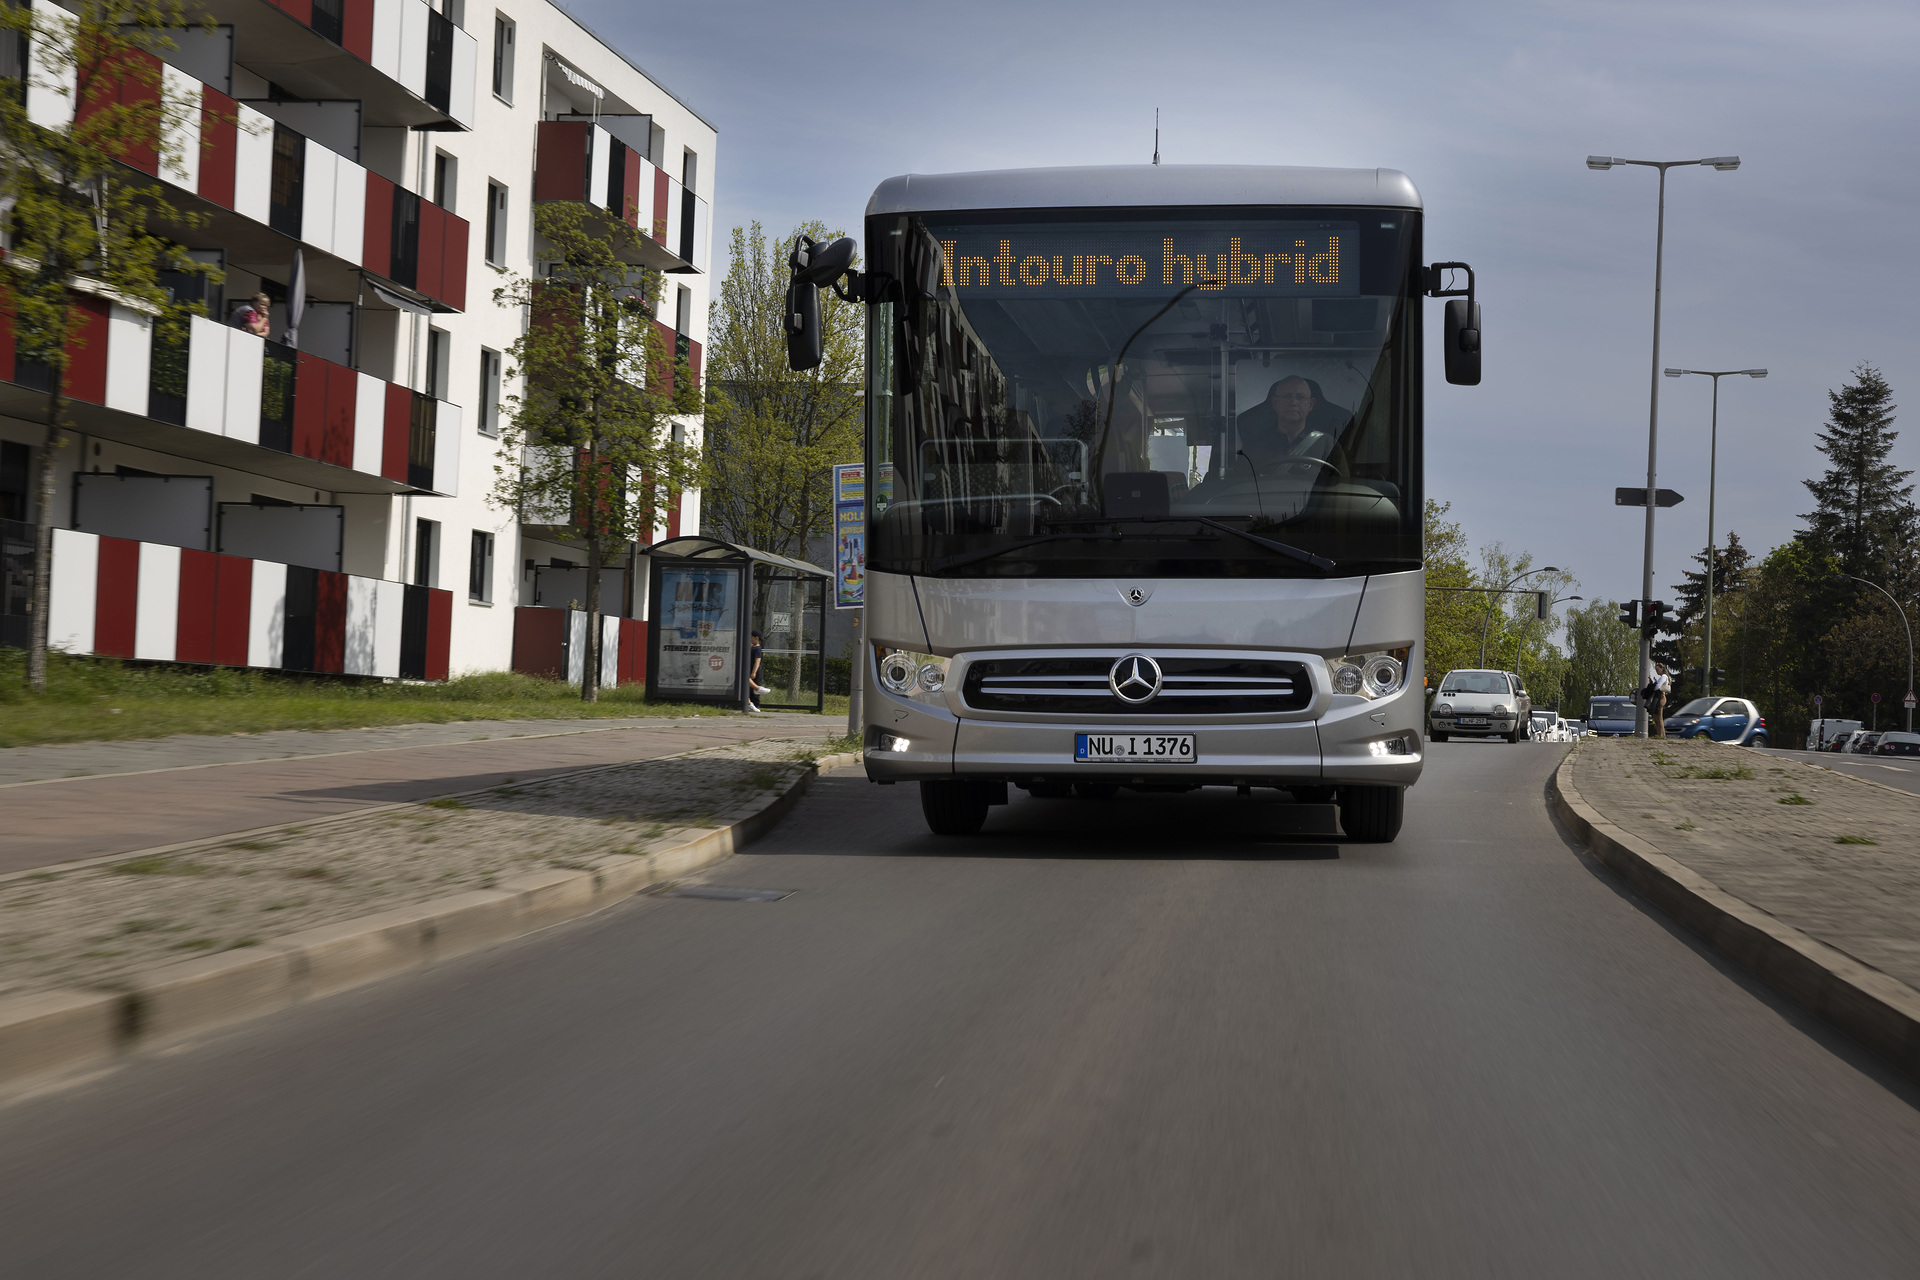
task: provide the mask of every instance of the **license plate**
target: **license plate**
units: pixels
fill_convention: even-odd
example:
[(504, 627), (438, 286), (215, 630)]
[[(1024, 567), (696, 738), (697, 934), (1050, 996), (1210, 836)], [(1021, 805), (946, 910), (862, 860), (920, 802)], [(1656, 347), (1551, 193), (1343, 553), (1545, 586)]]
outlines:
[(1191, 763), (1196, 760), (1193, 734), (1118, 734), (1078, 733), (1076, 737), (1075, 762), (1118, 762)]
[(1457, 722), (1462, 725), (1486, 725), (1488, 721), (1486, 716), (1460, 716)]

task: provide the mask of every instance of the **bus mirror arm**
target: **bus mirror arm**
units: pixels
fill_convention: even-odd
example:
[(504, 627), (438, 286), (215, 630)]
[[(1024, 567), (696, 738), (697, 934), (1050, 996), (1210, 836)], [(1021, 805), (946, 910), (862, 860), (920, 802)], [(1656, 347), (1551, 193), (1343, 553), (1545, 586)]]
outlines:
[[(1460, 300), (1447, 302), (1444, 318), (1444, 349), (1446, 380), (1455, 385), (1478, 385), (1481, 380), (1481, 310), (1475, 298), (1475, 277), (1471, 265), (1461, 262), (1445, 262), (1431, 265), (1426, 269), (1425, 281), (1427, 296)], [(1444, 272), (1450, 269), (1464, 270), (1467, 276), (1466, 289), (1448, 289), (1444, 287)]]

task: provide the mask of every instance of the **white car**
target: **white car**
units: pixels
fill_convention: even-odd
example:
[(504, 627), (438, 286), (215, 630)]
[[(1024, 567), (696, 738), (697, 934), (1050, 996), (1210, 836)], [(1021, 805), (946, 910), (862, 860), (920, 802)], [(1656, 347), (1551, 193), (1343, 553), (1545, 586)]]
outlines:
[(1499, 670), (1462, 669), (1448, 672), (1441, 682), (1429, 712), (1429, 738), (1436, 743), (1446, 742), (1451, 735), (1502, 738), (1515, 743), (1527, 740), (1532, 706), (1530, 697), (1517, 675)]

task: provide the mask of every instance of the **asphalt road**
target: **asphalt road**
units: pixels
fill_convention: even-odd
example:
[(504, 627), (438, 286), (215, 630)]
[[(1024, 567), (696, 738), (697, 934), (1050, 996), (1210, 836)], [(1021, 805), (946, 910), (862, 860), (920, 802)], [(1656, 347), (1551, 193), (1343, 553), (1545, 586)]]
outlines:
[(1889, 758), (1859, 755), (1779, 749), (1768, 752), (1827, 767), (1910, 792), (1920, 792), (1920, 759), (1895, 757)]
[(0, 1111), (0, 1254), (17, 1277), (877, 1277), (1910, 1277), (1920, 1253), (1920, 1090), (1714, 959), (1570, 847), (1547, 819), (1541, 789), (1561, 747), (1465, 742), (1437, 747), (1397, 845), (1349, 846), (1331, 834), (1330, 811), (1219, 793), (1107, 803), (1017, 800), (970, 842), (926, 836), (913, 790), (831, 776), (767, 842), (714, 870), (715, 884), (795, 891), (777, 903), (654, 897), (444, 967), (262, 1020)]

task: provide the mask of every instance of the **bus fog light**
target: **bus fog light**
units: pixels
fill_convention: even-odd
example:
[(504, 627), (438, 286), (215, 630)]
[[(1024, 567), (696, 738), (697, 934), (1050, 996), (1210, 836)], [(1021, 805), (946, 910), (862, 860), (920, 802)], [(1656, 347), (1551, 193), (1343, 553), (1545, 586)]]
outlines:
[(879, 749), (884, 752), (899, 753), (907, 752), (911, 746), (910, 739), (887, 732), (881, 732), (878, 738)]

